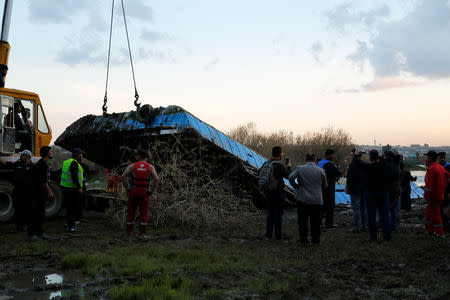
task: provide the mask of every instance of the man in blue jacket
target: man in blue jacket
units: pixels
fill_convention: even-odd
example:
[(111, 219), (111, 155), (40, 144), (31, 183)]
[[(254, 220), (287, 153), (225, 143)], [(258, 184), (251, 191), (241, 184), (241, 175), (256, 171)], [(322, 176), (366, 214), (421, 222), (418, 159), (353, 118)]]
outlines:
[(343, 175), (347, 166), (347, 161), (344, 161), (344, 166), (339, 170), (333, 162), (336, 158), (334, 149), (327, 149), (325, 153), (325, 158), (318, 162), (318, 166), (324, 169), (326, 174), (327, 180), (327, 187), (323, 191), (323, 207), (325, 220), (325, 224), (327, 228), (334, 228), (338, 226), (334, 222), (335, 194), (335, 186), (337, 179)]

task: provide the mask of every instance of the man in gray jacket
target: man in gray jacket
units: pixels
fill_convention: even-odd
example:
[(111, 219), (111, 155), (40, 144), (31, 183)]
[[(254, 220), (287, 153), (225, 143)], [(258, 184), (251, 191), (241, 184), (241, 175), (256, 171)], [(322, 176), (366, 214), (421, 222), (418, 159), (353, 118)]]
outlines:
[(315, 164), (316, 158), (314, 154), (307, 153), (305, 159), (305, 164), (297, 167), (289, 176), (289, 180), (292, 186), (297, 190), (296, 197), (298, 212), (298, 221), (300, 240), (301, 244), (308, 244), (308, 218), (310, 223), (311, 241), (314, 244), (320, 244), (320, 233), (321, 215), (323, 203), (322, 191), (327, 185), (326, 175), (324, 170)]

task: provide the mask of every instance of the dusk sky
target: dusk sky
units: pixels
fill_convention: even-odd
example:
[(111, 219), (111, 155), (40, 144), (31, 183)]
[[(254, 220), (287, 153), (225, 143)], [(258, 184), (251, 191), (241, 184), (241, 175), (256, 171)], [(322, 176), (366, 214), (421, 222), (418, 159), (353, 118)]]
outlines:
[[(142, 103), (158, 106), (179, 105), (209, 124), (224, 132), (248, 122), (255, 122), (260, 130), (266, 132), (285, 130), (300, 134), (330, 126), (346, 129), (358, 144), (397, 144), (427, 143), (434, 146), (450, 144), (450, 100), (450, 5), (448, 0), (364, 0), (354, 1), (246, 0), (213, 1), (209, 0), (169, 1), (125, 0), (138, 89)], [(9, 38), (11, 49), (6, 87), (36, 92), (40, 95), (46, 114), (54, 133), (53, 141), (70, 124), (86, 114), (101, 114), (105, 81), (111, 0), (15, 0)], [(116, 0), (108, 112), (132, 111), (134, 90), (126, 46), (126, 39), (119, 0)]]

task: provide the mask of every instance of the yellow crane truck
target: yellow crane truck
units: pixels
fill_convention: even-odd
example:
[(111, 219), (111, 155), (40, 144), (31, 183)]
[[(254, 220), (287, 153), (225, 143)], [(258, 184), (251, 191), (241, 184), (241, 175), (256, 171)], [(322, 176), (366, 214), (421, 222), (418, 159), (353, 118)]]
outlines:
[[(19, 151), (25, 143), (33, 155), (32, 161), (35, 162), (39, 159), (39, 149), (43, 146), (49, 145), (52, 137), (51, 129), (46, 118), (42, 104), (38, 94), (20, 90), (2, 87), (0, 90), (0, 156), (6, 160), (13, 162), (19, 159)], [(13, 170), (6, 168), (0, 168), (0, 222), (5, 222), (11, 219), (14, 214), (13, 200), (12, 193), (14, 187), (12, 181)], [(8, 66), (8, 61), (10, 49), (10, 45), (8, 41), (9, 27), (11, 18), (12, 0), (5, 0), (2, 26), (0, 42), (0, 64)], [(60, 209), (62, 200), (61, 193), (56, 186), (54, 186), (55, 199), (50, 200), (46, 208), (46, 216), (55, 216)], [(22, 120), (25, 130), (18, 130), (15, 125), (15, 114), (19, 114), (19, 118)], [(21, 105), (21, 113), (14, 110)]]

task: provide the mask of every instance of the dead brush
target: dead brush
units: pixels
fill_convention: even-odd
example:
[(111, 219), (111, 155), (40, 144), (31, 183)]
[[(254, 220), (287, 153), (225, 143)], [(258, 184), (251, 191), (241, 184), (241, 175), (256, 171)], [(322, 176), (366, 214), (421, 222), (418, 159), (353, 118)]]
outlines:
[[(149, 222), (156, 227), (174, 227), (182, 225), (197, 227), (217, 227), (236, 226), (244, 223), (248, 215), (256, 211), (254, 207), (249, 193), (240, 187), (233, 173), (234, 169), (229, 166), (225, 168), (219, 165), (220, 157), (205, 145), (198, 145), (194, 148), (185, 146), (187, 141), (178, 136), (173, 136), (167, 141), (156, 141), (148, 147), (149, 157), (148, 161), (158, 170), (159, 183), (155, 193), (151, 196), (149, 208), (150, 212)], [(125, 209), (122, 195), (107, 213), (122, 223), (124, 219)], [(123, 170), (132, 161), (128, 161), (117, 168), (116, 172)], [(123, 149), (130, 153), (135, 152), (131, 149)]]

